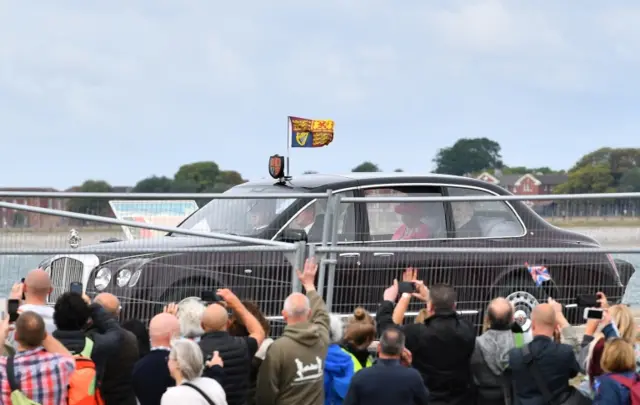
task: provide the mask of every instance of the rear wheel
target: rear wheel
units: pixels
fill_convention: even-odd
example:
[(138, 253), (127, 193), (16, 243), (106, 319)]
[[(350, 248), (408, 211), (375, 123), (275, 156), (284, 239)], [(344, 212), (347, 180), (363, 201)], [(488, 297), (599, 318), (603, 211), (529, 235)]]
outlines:
[(500, 282), (493, 290), (494, 293), (490, 299), (498, 297), (505, 297), (514, 307), (514, 317), (515, 321), (525, 332), (529, 331), (531, 324), (531, 316), (534, 308), (539, 304), (547, 301), (548, 298), (556, 295), (557, 288), (553, 282), (547, 282), (541, 287), (535, 286), (530, 278), (520, 277), (515, 277)]

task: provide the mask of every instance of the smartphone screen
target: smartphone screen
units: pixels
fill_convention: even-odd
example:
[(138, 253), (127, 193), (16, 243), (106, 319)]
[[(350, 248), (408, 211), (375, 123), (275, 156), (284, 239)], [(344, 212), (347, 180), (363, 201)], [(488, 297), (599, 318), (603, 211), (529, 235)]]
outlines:
[(79, 282), (73, 282), (71, 283), (70, 284), (70, 288), (69, 290), (70, 292), (82, 295), (83, 293), (83, 284)]
[(584, 318), (587, 319), (595, 319), (599, 320), (602, 319), (603, 315), (603, 311), (601, 309), (587, 308), (584, 313)]
[(405, 293), (410, 293), (408, 294), (415, 292), (415, 286), (413, 283), (409, 282), (400, 282), (398, 285), (398, 297), (400, 297)]
[(20, 304), (20, 301), (16, 299), (9, 299), (7, 303), (7, 311), (9, 315), (9, 321), (10, 323), (14, 323), (17, 319), (19, 315), (18, 312)]

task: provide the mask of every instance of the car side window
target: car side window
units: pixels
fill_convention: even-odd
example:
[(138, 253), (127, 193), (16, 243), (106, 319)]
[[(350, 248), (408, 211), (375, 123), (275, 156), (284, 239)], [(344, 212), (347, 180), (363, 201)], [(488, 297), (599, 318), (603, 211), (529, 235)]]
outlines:
[[(327, 199), (318, 199), (296, 214), (293, 219), (285, 229), (305, 230), (308, 237), (308, 242), (313, 243), (320, 243), (322, 240), (323, 229), (327, 207)], [(344, 242), (355, 241), (355, 211), (353, 203), (342, 203), (338, 212), (338, 241)], [(354, 193), (350, 191), (339, 194), (344, 198), (349, 198), (354, 197)]]
[[(455, 235), (456, 238), (500, 237), (518, 237), (524, 234), (525, 230), (521, 222), (511, 207), (505, 201), (465, 201), (463, 202), (451, 202)], [(494, 195), (485, 191), (458, 187), (448, 187), (449, 196), (456, 197), (466, 197)]]
[[(372, 202), (366, 204), (369, 227), (369, 240), (409, 240), (439, 238), (447, 238), (444, 206), (443, 202), (418, 202), (384, 203)], [(422, 187), (392, 187), (390, 188), (373, 188), (364, 190), (365, 197), (392, 197), (399, 196), (416, 197), (423, 196), (442, 197), (440, 192), (429, 192), (429, 189)]]

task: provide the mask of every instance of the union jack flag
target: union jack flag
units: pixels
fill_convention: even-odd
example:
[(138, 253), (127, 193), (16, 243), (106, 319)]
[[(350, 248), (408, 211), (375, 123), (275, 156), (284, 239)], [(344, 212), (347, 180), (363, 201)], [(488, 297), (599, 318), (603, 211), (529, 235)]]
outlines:
[(526, 262), (525, 265), (534, 282), (536, 286), (540, 287), (543, 283), (550, 280), (551, 278), (548, 268), (545, 266), (531, 266)]

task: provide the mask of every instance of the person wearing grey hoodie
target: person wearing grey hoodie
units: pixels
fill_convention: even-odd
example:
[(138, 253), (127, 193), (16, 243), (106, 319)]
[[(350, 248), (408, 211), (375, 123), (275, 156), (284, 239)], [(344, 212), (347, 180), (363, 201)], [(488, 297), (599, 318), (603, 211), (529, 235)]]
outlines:
[(514, 327), (514, 314), (512, 305), (504, 298), (497, 298), (492, 300), (487, 309), (486, 321), (489, 328), (480, 336), (476, 338), (476, 342), (471, 361), (471, 370), (476, 391), (477, 405), (504, 405), (510, 403), (511, 393), (511, 383), (506, 369), (508, 364), (508, 354), (511, 349), (522, 346), (524, 341), (521, 331)]
[(324, 369), (329, 343), (329, 331), (330, 319), (322, 298), (315, 289), (314, 281), (317, 270), (316, 260), (308, 260), (305, 264), (303, 272), (297, 272), (307, 295), (292, 293), (285, 301), (282, 313), (287, 324), (281, 337), (274, 341), (269, 348), (258, 374), (256, 392), (256, 404), (261, 405), (324, 405)]

